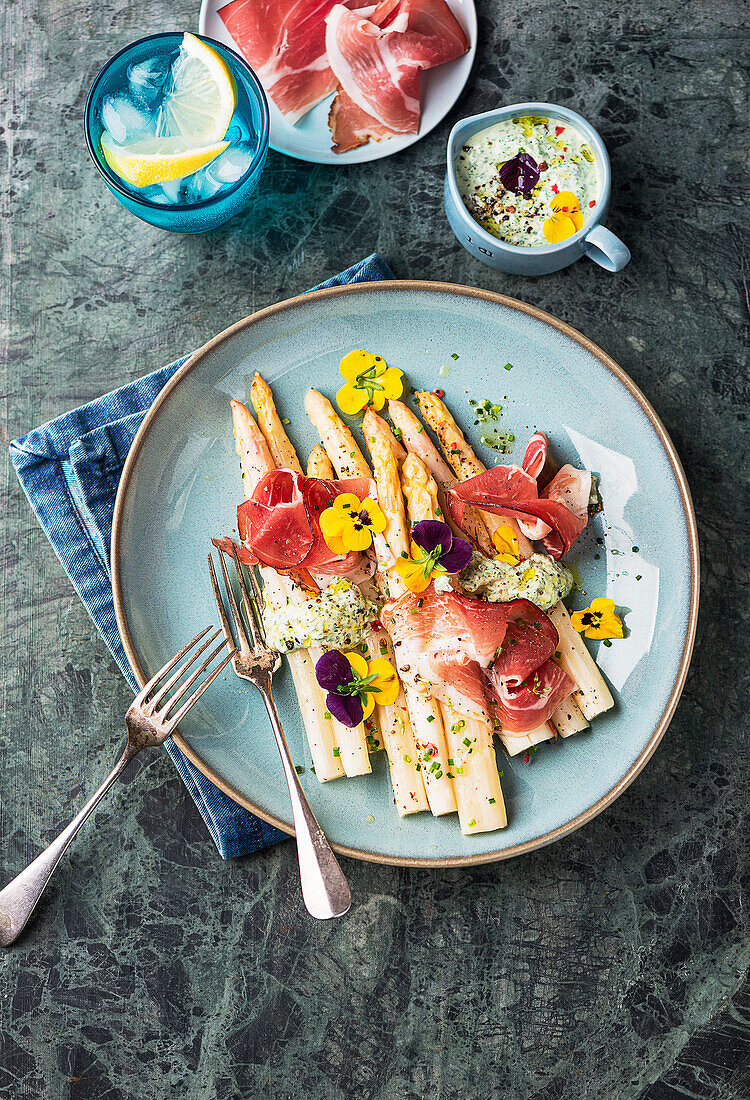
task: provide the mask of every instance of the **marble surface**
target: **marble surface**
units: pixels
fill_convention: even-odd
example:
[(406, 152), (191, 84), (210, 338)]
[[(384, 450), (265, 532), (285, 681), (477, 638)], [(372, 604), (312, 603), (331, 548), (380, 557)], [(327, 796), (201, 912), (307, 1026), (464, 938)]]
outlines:
[[(482, 1), (478, 65), (456, 109), (427, 139), (395, 158), (356, 168), (311, 167), (272, 154), (256, 201), (230, 224), (206, 237), (180, 238), (160, 233), (121, 213), (87, 159), (80, 122), (87, 89), (104, 59), (141, 33), (197, 24), (197, 4), (17, 0), (3, 11), (2, 83), (2, 430), (6, 439), (161, 364), (260, 306), (300, 291), (374, 249), (402, 276), (437, 278), (497, 289), (548, 309), (588, 334), (624, 366), (656, 406), (682, 455), (695, 499), (702, 540), (703, 597), (696, 651), (683, 700), (654, 761), (612, 809), (560, 844), (509, 864), (430, 874), (347, 862), (355, 899), (350, 916), (335, 924), (314, 924), (302, 908), (291, 842), (236, 862), (221, 863), (192, 803), (163, 755), (143, 763), (102, 808), (65, 861), (25, 938), (0, 957), (0, 1096), (46, 1100), (286, 1098), (589, 1100), (739, 1100), (748, 1096), (747, 876), (747, 612), (741, 524), (746, 449), (748, 312), (747, 10), (738, 0), (541, 3), (535, 0)], [(5, 878), (35, 854), (109, 766), (119, 740), (127, 690), (14, 482), (4, 449), (1, 553), (0, 864)], [(444, 142), (459, 116), (531, 97), (566, 103), (594, 121), (610, 148), (615, 182), (610, 226), (630, 245), (634, 260), (618, 277), (587, 263), (537, 281), (499, 275), (475, 263), (454, 241), (441, 210)]]

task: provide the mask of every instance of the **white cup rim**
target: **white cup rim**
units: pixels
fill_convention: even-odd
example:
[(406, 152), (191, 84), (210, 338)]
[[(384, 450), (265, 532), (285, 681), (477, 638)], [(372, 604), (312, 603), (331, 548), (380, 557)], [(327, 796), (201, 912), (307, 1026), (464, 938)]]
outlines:
[[(508, 105), (466, 117), (458, 121), (451, 130), (447, 145), (447, 179), (452, 200), (460, 218), (466, 228), (474, 232), (477, 238), (496, 251), (516, 256), (553, 256), (582, 241), (594, 226), (600, 224), (604, 213), (608, 210), (611, 191), (611, 168), (608, 154), (603, 141), (596, 129), (583, 117), (571, 109), (550, 103), (530, 101)], [(601, 195), (597, 211), (585, 221), (581, 229), (572, 236), (561, 242), (531, 247), (511, 244), (486, 231), (469, 213), (460, 194), (455, 172), (456, 145), (463, 130), (472, 123), (484, 122), (488, 128), (494, 122), (517, 114), (547, 114), (559, 117), (574, 124), (586, 135), (595, 150), (602, 169)]]

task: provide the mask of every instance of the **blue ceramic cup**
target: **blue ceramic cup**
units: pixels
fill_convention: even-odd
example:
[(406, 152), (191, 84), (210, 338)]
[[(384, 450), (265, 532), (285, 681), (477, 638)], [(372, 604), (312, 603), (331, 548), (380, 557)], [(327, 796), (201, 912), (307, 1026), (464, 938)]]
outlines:
[[(533, 276), (547, 274), (568, 266), (585, 255), (609, 272), (620, 271), (630, 261), (630, 252), (624, 243), (602, 224), (608, 213), (611, 191), (611, 169), (608, 154), (600, 136), (584, 118), (569, 109), (551, 104), (529, 102), (507, 106), (463, 119), (454, 126), (448, 142), (444, 200), (447, 217), (453, 231), (465, 249), (481, 262), (506, 273)], [(506, 119), (525, 115), (542, 115), (569, 123), (581, 132), (594, 152), (600, 180), (600, 193), (596, 207), (577, 233), (559, 243), (527, 247), (509, 244), (495, 237), (476, 222), (465, 206), (458, 187), (455, 166), (462, 145), (479, 132)]]

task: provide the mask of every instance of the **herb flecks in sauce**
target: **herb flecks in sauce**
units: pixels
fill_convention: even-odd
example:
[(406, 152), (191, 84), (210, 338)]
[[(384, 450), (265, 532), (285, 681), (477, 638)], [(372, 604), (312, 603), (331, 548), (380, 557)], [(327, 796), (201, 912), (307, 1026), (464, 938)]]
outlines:
[[(599, 200), (600, 181), (595, 156), (580, 132), (567, 122), (536, 116), (526, 116), (500, 122), (474, 135), (462, 148), (456, 162), (456, 174), (460, 193), (467, 208), (476, 221), (490, 233), (508, 243), (527, 247), (542, 246), (549, 243), (544, 231), (544, 221), (553, 221), (556, 239), (565, 239), (560, 234), (577, 225), (578, 220), (589, 216)], [(555, 210), (552, 204), (561, 193), (574, 193), (579, 210)], [(526, 193), (508, 187), (502, 177), (526, 187), (532, 179), (531, 162), (538, 167), (539, 178)], [(564, 201), (555, 205), (571, 207)]]

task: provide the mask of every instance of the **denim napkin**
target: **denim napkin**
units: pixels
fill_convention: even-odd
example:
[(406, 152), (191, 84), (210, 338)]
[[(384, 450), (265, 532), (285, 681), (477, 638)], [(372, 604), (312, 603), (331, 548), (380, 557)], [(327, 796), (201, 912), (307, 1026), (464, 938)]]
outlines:
[[(137, 684), (126, 658), (115, 620), (109, 563), (111, 529), (116, 492), (126, 457), (142, 420), (163, 386), (188, 358), (187, 354), (166, 366), (28, 433), (10, 444), (11, 460), (28, 500), (83, 603), (134, 691)], [(170, 739), (164, 746), (192, 796), (223, 859), (244, 855), (281, 840), (286, 835), (248, 813), (220, 790), (187, 760)], [(319, 286), (323, 287), (394, 278), (393, 273), (377, 254), (373, 254)]]

